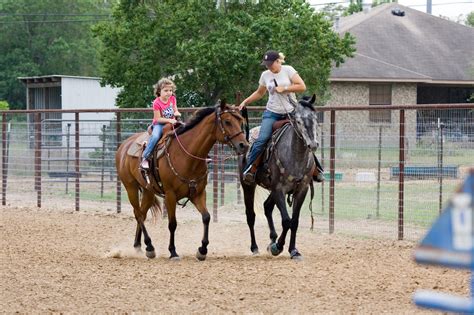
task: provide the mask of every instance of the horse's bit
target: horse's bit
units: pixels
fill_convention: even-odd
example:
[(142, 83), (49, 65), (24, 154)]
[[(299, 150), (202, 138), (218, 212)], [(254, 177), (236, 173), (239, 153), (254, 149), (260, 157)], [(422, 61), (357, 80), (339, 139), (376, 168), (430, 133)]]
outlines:
[(234, 116), (235, 115), (233, 114), (238, 112), (234, 109), (221, 111), (219, 106), (219, 108), (217, 108), (216, 117), (217, 123), (221, 130), (223, 135), (224, 135), (224, 140), (226, 144), (230, 145), (233, 149), (237, 151), (237, 149), (231, 140), (239, 135), (244, 133), (245, 132), (241, 130), (235, 134), (231, 136), (228, 136), (222, 122), (221, 115), (226, 114), (224, 113), (229, 113)]

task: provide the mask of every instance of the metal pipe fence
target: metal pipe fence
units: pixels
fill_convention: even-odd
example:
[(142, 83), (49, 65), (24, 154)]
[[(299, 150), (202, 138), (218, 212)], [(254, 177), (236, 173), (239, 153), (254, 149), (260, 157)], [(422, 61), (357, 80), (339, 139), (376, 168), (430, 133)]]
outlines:
[[(438, 104), (433, 105), (317, 107), (321, 117), (319, 138), (321, 146), (316, 153), (326, 170), (323, 184), (315, 183), (316, 229), (330, 233), (409, 239), (418, 238), (439, 214), (443, 205), (474, 164), (474, 104)], [(134, 133), (145, 130), (150, 120), (150, 109), (120, 109), (116, 110), (48, 110), (2, 111), (2, 206), (30, 206), (42, 208), (56, 207), (78, 211), (84, 208), (121, 212), (124, 200), (127, 209), (131, 209), (115, 170), (115, 152), (122, 141)], [(212, 209), (214, 222), (227, 212), (237, 211), (244, 217), (243, 197), (238, 179), (237, 158), (227, 146), (217, 143), (210, 153), (214, 161), (221, 161), (222, 156), (231, 157), (220, 164), (212, 161), (209, 166), (208, 207)], [(107, 121), (81, 119), (81, 113), (115, 112), (115, 119)], [(260, 123), (262, 108), (249, 107), (250, 123), (252, 128)], [(74, 113), (74, 120), (44, 119), (47, 112)], [(377, 121), (374, 111), (389, 110), (391, 116), (383, 115), (383, 121)], [(309, 195), (302, 210), (303, 217), (309, 217)], [(181, 108), (185, 120), (196, 108)]]

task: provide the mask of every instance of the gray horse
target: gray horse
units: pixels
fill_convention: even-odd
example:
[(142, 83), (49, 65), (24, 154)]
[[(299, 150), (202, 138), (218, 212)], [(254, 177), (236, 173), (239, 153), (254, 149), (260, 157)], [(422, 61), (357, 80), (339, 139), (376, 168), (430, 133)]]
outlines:
[[(310, 184), (312, 190), (312, 172), (315, 166), (314, 157), (314, 152), (319, 146), (317, 139), (317, 116), (313, 106), (315, 99), (315, 94), (310, 100), (308, 96), (303, 98), (295, 105), (295, 110), (288, 116), (290, 124), (282, 127), (281, 135), (273, 135), (268, 144), (273, 149), (266, 153), (268, 157), (257, 170), (255, 183), (248, 183), (243, 180), (242, 173), (240, 178), (244, 193), (247, 221), (250, 230), (251, 242), (251, 250), (254, 254), (258, 253), (254, 230), (255, 217), (254, 206), (255, 190), (257, 184), (269, 190), (270, 194), (263, 204), (270, 231), (270, 244), (267, 249), (275, 256), (279, 255), (283, 250), (288, 230), (291, 230), (290, 242), (288, 250), (292, 259), (303, 259), (295, 245), (301, 207), (307, 194)], [(275, 204), (280, 211), (282, 219), (282, 232), (279, 238), (275, 230), (272, 215)], [(285, 198), (292, 209), (292, 217), (289, 216)], [(241, 170), (245, 162), (242, 157), (239, 161)]]

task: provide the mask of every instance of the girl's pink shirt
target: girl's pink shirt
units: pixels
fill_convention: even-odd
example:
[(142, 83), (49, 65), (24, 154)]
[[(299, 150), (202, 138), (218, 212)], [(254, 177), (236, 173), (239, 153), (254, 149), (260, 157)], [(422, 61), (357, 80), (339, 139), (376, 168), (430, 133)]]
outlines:
[[(153, 110), (159, 110), (162, 117), (167, 118), (173, 118), (174, 116), (174, 105), (176, 105), (176, 99), (174, 95), (172, 95), (168, 100), (166, 103), (162, 102), (160, 98), (158, 96), (153, 102)], [(155, 124), (156, 123), (155, 119), (153, 119), (153, 123)]]

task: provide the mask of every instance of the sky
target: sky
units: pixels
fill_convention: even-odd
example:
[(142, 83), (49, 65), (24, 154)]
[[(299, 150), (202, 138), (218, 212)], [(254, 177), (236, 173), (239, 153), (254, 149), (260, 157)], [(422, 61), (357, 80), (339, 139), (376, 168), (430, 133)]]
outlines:
[[(455, 21), (459, 21), (460, 16), (463, 21), (467, 14), (474, 10), (474, 0), (431, 0), (432, 4), (432, 14), (435, 16), (442, 16), (447, 17)], [(426, 0), (398, 0), (399, 4), (421, 11), (426, 12)], [(335, 3), (343, 5), (351, 2), (348, 0), (307, 0), (316, 10), (319, 8), (323, 8), (324, 4), (331, 3)]]

